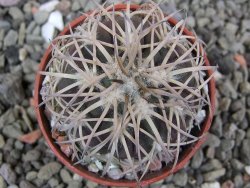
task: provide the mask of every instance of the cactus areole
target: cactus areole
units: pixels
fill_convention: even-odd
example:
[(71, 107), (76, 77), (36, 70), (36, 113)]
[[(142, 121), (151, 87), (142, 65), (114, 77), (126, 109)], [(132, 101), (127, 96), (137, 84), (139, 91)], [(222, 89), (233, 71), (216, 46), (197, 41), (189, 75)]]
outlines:
[(175, 13), (166, 16), (157, 4), (151, 3), (140, 5), (130, 5), (129, 1), (125, 4), (112, 5), (107, 7), (100, 6), (89, 14), (83, 15), (69, 24), (51, 44), (43, 57), (36, 78), (34, 94), (37, 118), (41, 129), (48, 144), (59, 160), (74, 172), (85, 178), (104, 185), (129, 187), (144, 186), (162, 179), (182, 168), (194, 154), (203, 142), (210, 127), (214, 111), (215, 95), (215, 86), (213, 78), (214, 67), (210, 65), (199, 39), (185, 27), (186, 20), (174, 20)]

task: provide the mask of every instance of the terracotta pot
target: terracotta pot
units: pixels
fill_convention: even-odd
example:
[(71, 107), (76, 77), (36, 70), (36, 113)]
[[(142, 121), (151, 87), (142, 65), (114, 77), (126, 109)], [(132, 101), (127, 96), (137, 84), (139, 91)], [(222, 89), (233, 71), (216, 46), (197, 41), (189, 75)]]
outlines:
[[(36, 108), (36, 114), (39, 125), (45, 139), (52, 150), (59, 160), (73, 172), (78, 174), (84, 178), (98, 183), (103, 185), (112, 186), (134, 187), (138, 186), (138, 182), (123, 179), (121, 180), (115, 180), (105, 177), (101, 177), (94, 173), (90, 172), (84, 167), (80, 165), (73, 165), (73, 162), (61, 151), (59, 147), (55, 142), (51, 134), (51, 129), (48, 121), (45, 116), (43, 107), (38, 108), (37, 106), (42, 102), (39, 92), (41, 88), (44, 77), (37, 72), (35, 83), (34, 101)], [(175, 172), (184, 167), (190, 159), (200, 147), (205, 140), (205, 136), (204, 138), (185, 148), (183, 152), (180, 155), (179, 160), (176, 166), (173, 170), (170, 168), (166, 167), (161, 170), (160, 171), (148, 174), (140, 181), (140, 186), (144, 186), (158, 181), (165, 178), (174, 172)], [(211, 102), (211, 110), (205, 120), (198, 135), (201, 135), (205, 133), (209, 130), (214, 112), (215, 102), (215, 84), (214, 79), (211, 79), (208, 84), (209, 88), (209, 94)], [(39, 70), (44, 70), (47, 64), (51, 57), (51, 46), (49, 46), (44, 55), (39, 66)], [(85, 20), (86, 16), (82, 15), (84, 16), (79, 17), (70, 23), (70, 27), (74, 28)], [(117, 4), (119, 5), (115, 5), (115, 10), (119, 10), (126, 9), (126, 5), (122, 4)], [(64, 35), (69, 33), (69, 26), (68, 26), (59, 34)], [(174, 25), (178, 22), (175, 19), (171, 18), (168, 20), (170, 24)], [(184, 34), (189, 35), (193, 35), (186, 27), (184, 30)], [(137, 9), (140, 5), (131, 5), (131, 10)], [(206, 56), (205, 57), (205, 65), (209, 66), (210, 64)], [(212, 70), (207, 71), (208, 76), (212, 75)]]

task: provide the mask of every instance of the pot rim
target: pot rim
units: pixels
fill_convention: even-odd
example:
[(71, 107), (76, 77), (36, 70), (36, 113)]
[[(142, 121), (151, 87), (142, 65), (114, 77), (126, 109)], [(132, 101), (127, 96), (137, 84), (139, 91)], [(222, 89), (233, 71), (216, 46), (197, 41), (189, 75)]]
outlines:
[[(206, 139), (205, 133), (207, 133), (211, 125), (212, 120), (215, 108), (215, 81), (213, 77), (208, 83), (209, 91), (209, 95), (211, 103), (211, 109), (201, 127), (200, 135), (204, 135), (203, 137), (193, 144), (189, 146), (186, 151), (182, 153), (177, 164), (174, 169), (170, 168), (164, 168), (157, 172), (154, 172), (145, 176), (138, 185), (137, 181), (125, 180), (115, 180), (105, 177), (101, 177), (97, 174), (90, 172), (81, 165), (73, 165), (72, 161), (63, 153), (55, 142), (51, 135), (50, 128), (44, 115), (42, 108), (38, 106), (42, 100), (39, 93), (42, 83), (44, 77), (38, 72), (36, 75), (35, 83), (34, 98), (34, 104), (37, 118), (39, 126), (47, 143), (53, 152), (62, 163), (68, 168), (75, 173), (76, 173), (84, 178), (102, 185), (111, 186), (135, 187), (140, 186), (145, 186), (149, 184), (153, 183), (165, 178), (171, 174), (177, 171), (185, 166), (190, 159), (196, 152), (200, 147)], [(67, 26), (64, 29), (59, 35), (64, 35), (68, 33), (70, 27), (74, 28), (86, 19), (86, 15), (82, 15), (74, 20)], [(50, 43), (50, 45), (45, 52), (39, 66), (39, 71), (44, 70), (47, 63), (51, 56), (51, 51), (52, 47)], [(127, 4), (116, 4), (114, 6), (116, 11), (122, 10), (126, 9)], [(190, 36), (194, 36), (194, 34), (185, 27), (183, 33)], [(133, 11), (140, 7), (140, 5), (133, 4), (135, 5), (130, 5), (130, 9)], [(167, 19), (170, 24), (174, 25), (178, 22), (173, 18)], [(209, 66), (210, 64), (205, 52), (204, 55), (205, 65)], [(213, 72), (211, 69), (207, 71), (208, 76), (211, 76)], [(202, 46), (200, 50), (203, 50)]]

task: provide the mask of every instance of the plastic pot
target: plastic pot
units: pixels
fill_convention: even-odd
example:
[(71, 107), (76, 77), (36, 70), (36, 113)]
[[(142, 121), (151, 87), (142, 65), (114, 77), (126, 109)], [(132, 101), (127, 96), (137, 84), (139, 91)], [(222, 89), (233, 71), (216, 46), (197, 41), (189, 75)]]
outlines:
[[(39, 125), (45, 139), (51, 149), (61, 162), (72, 171), (78, 174), (84, 178), (95, 182), (103, 185), (112, 186), (134, 187), (138, 186), (138, 182), (123, 179), (119, 180), (114, 180), (107, 177), (101, 177), (97, 174), (90, 172), (86, 168), (81, 165), (73, 165), (73, 163), (60, 149), (53, 138), (52, 138), (50, 125), (44, 113), (44, 107), (37, 107), (42, 101), (39, 91), (40, 91), (44, 77), (38, 73), (37, 73), (35, 82), (34, 101), (36, 108), (36, 114)], [(178, 162), (174, 169), (166, 167), (157, 172), (151, 173), (147, 173), (141, 181), (139, 186), (144, 186), (158, 181), (165, 178), (171, 174), (177, 171), (185, 166), (190, 159), (200, 147), (205, 140), (205, 136), (203, 138), (192, 144), (187, 146), (182, 153), (180, 153), (179, 161)], [(209, 130), (212, 120), (214, 112), (215, 102), (215, 83), (214, 79), (211, 79), (208, 84), (210, 100), (211, 100), (211, 111), (208, 112), (208, 115), (201, 126), (201, 131), (200, 129), (196, 136), (205, 134)], [(44, 70), (51, 57), (51, 46), (49, 46), (44, 55), (39, 66), (39, 71)], [(82, 15), (70, 23), (70, 27), (74, 28), (85, 20), (86, 16)], [(126, 5), (122, 4), (119, 4), (114, 6), (116, 11), (126, 9)], [(70, 32), (69, 27), (68, 25), (59, 35), (64, 35)], [(173, 18), (171, 18), (168, 20), (170, 24), (174, 25), (178, 22)], [(185, 35), (194, 35), (185, 27), (184, 32)], [(132, 11), (138, 8), (140, 5), (131, 5), (131, 9)], [(210, 64), (205, 54), (205, 65), (209, 66)], [(209, 77), (212, 73), (211, 70), (207, 70), (207, 74)]]

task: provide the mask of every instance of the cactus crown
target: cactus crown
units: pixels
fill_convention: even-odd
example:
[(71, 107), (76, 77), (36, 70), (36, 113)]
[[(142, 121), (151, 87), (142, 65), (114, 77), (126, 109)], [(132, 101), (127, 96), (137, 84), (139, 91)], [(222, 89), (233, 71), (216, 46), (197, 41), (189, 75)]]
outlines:
[(195, 36), (188, 36), (183, 33), (186, 21), (185, 19), (180, 20), (173, 26), (168, 21), (175, 13), (165, 16), (159, 6), (153, 2), (141, 5), (137, 10), (131, 11), (129, 1), (127, 1), (126, 10), (116, 11), (113, 5), (107, 7), (101, 6), (89, 15), (82, 24), (78, 26), (67, 35), (57, 37), (52, 46), (52, 56), (45, 70), (40, 72), (45, 78), (41, 92), (42, 99), (51, 123), (52, 131), (58, 131), (64, 135), (64, 139), (56, 141), (60, 144), (69, 145), (69, 156), (77, 163), (88, 165), (89, 170), (98, 172), (102, 175), (107, 174), (114, 179), (124, 178), (140, 180), (147, 172), (161, 169), (163, 163), (173, 167), (177, 164), (180, 151), (182, 146), (193, 143), (200, 138), (192, 134), (192, 130), (199, 127), (200, 123), (206, 115), (205, 106), (210, 106), (207, 84), (211, 78), (206, 76), (205, 71), (214, 67), (204, 66), (204, 52), (201, 48), (201, 41)]

